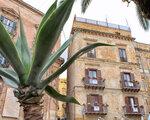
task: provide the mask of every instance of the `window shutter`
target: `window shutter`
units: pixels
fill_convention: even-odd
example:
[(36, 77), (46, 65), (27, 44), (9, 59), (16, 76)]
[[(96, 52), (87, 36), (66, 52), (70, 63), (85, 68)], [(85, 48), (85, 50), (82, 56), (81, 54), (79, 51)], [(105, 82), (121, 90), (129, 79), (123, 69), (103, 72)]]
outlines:
[(139, 105), (138, 100), (138, 98), (136, 97), (134, 97), (134, 102), (137, 107)]
[(129, 112), (130, 113), (132, 109), (131, 110), (131, 106), (130, 103), (131, 105), (130, 101), (130, 97), (126, 96), (128, 97), (125, 97), (126, 110), (126, 112)]
[(99, 103), (101, 107), (103, 104), (103, 102), (102, 95), (99, 95)]
[(16, 29), (16, 24), (18, 23), (14, 22), (13, 23), (13, 31), (17, 30)]
[(97, 77), (98, 79), (101, 78), (101, 70), (97, 70)]
[(92, 105), (91, 100), (92, 102), (92, 96), (91, 95), (87, 95), (87, 111), (92, 111)]
[(0, 16), (0, 19), (2, 23), (4, 19), (4, 16)]
[(134, 81), (135, 80), (134, 75), (133, 73), (130, 73), (131, 79), (131, 81)]
[(89, 74), (89, 69), (85, 69), (85, 78), (88, 78)]
[(125, 99), (125, 103), (127, 106), (130, 105), (130, 100), (128, 96), (126, 96)]
[(122, 72), (120, 73), (121, 81), (124, 81), (124, 72)]

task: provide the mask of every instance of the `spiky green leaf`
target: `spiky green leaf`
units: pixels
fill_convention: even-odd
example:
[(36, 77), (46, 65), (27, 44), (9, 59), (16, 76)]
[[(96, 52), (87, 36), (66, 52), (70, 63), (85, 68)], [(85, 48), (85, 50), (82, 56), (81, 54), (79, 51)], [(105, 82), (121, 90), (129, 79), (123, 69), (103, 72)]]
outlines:
[(16, 87), (20, 85), (19, 79), (17, 74), (13, 69), (9, 68), (0, 68), (0, 75), (4, 77), (4, 79), (3, 79), (6, 84), (11, 86), (12, 87), (16, 88)]
[(0, 23), (0, 47), (1, 51), (6, 58), (7, 56), (7, 58), (11, 64), (14, 69), (17, 73), (20, 79), (24, 79), (24, 67), (20, 59), (16, 48), (15, 47), (15, 46), (10, 37), (9, 34), (1, 22)]
[(47, 61), (47, 62), (42, 70), (42, 72), (40, 74), (41, 78), (43, 75), (48, 69), (60, 56), (66, 49), (70, 44), (73, 40), (76, 35), (76, 34), (72, 36), (57, 50), (57, 52), (51, 55), (50, 56)]
[(75, 0), (65, 0), (63, 4), (60, 6), (53, 12), (49, 16), (44, 23), (44, 24), (37, 35), (36, 40), (35, 55), (33, 61), (33, 66), (32, 66), (29, 78), (29, 83), (35, 86), (40, 82), (39, 78), (38, 77), (40, 76), (38, 76), (42, 69), (47, 58), (49, 53), (51, 53), (51, 52), (55, 45), (62, 30), (64, 25), (68, 19), (73, 5)]
[(48, 85), (45, 89), (46, 93), (55, 99), (59, 101), (71, 103), (79, 104), (80, 106), (80, 103), (73, 97), (63, 95), (57, 92), (53, 87), (49, 86)]
[[(18, 39), (16, 43), (16, 47), (19, 54), (19, 56), (25, 68), (26, 76), (28, 74), (31, 66), (32, 60), (32, 59), (29, 47), (28, 48), (27, 40), (25, 34), (23, 25), (22, 20), (20, 17), (20, 37), (19, 35)], [(25, 84), (25, 81), (24, 82)]]
[(93, 44), (92, 44), (83, 48), (76, 53), (62, 66), (53, 74), (43, 81), (42, 82), (39, 87), (42, 88), (44, 88), (45, 87), (57, 77), (67, 69), (76, 59), (85, 53), (91, 50), (96, 47), (101, 46), (114, 46), (112, 45), (111, 45), (103, 43), (95, 43)]

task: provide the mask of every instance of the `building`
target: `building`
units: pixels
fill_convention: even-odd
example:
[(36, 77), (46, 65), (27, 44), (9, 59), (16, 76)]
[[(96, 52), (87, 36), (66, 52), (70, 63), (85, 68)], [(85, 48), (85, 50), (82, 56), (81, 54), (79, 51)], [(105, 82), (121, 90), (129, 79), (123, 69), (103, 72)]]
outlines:
[(69, 48), (69, 58), (76, 52), (83, 47), (97, 42), (105, 43), (110, 44), (116, 46), (108, 47), (98, 47), (85, 54), (80, 57), (69, 67), (68, 72), (68, 95), (73, 96), (80, 102), (81, 106), (73, 104), (68, 104), (68, 114), (69, 120), (131, 120), (141, 120), (142, 118), (146, 119), (148, 115), (150, 102), (147, 100), (150, 100), (150, 97), (148, 93), (149, 88), (148, 84), (150, 79), (149, 74), (150, 52), (150, 45), (140, 43), (133, 41), (136, 39), (131, 36), (131, 31), (129, 27), (125, 26), (118, 25), (106, 22), (98, 21), (76, 17), (75, 16), (74, 20), (71, 34), (78, 32)]
[[(25, 31), (28, 41), (29, 47), (32, 49), (34, 45), (34, 41), (35, 35), (36, 32), (43, 15), (44, 15), (42, 12), (33, 7), (26, 3), (22, 0), (0, 0), (0, 19), (3, 24), (4, 24), (6, 28), (9, 32), (15, 43), (15, 41), (18, 35), (19, 31), (19, 11), (22, 18), (24, 25)], [(13, 94), (13, 90), (4, 84), (2, 79), (0, 76), (0, 120), (23, 120), (23, 115), (22, 110), (19, 106), (19, 104)], [(46, 95), (44, 97), (44, 110), (43, 108), (44, 116), (44, 120), (55, 120), (56, 116), (57, 106), (58, 106), (57, 101), (50, 97)], [(46, 76), (52, 73), (58, 69), (56, 68), (59, 68), (63, 61), (62, 59), (59, 59), (49, 70), (46, 74)], [(4, 67), (9, 67), (9, 65), (6, 59), (0, 55), (0, 65)], [(57, 90), (59, 78), (58, 80), (58, 77), (56, 81), (51, 83)], [(53, 51), (55, 52), (60, 45), (60, 40), (58, 40), (58, 42), (55, 47)]]
[[(57, 112), (58, 119), (59, 117), (60, 119), (61, 120), (66, 120), (66, 103), (59, 101), (58, 100), (58, 104), (59, 108)], [(65, 95), (66, 95), (67, 91), (67, 82), (66, 78), (60, 78), (58, 90), (60, 94)]]

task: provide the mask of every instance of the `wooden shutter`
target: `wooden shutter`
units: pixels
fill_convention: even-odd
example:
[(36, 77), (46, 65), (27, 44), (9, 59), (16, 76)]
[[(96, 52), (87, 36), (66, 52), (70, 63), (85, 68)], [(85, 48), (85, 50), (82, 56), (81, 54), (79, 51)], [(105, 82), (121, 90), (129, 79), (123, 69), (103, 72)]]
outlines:
[(100, 111), (103, 111), (103, 102), (102, 95), (99, 95), (99, 99)]
[(136, 97), (134, 97), (134, 102), (137, 107), (139, 105), (138, 100), (138, 98)]
[(100, 79), (101, 77), (101, 70), (97, 70), (97, 78)]
[(125, 97), (126, 110), (127, 113), (130, 113), (132, 109), (131, 108), (130, 97), (126, 96), (128, 97)]
[(91, 95), (87, 95), (87, 110), (88, 112), (92, 111), (92, 96)]
[(85, 77), (88, 78), (89, 74), (89, 69), (85, 69)]
[(130, 73), (131, 81), (134, 81), (135, 80), (134, 75), (133, 73)]
[(121, 72), (120, 75), (121, 81), (124, 81), (124, 72)]

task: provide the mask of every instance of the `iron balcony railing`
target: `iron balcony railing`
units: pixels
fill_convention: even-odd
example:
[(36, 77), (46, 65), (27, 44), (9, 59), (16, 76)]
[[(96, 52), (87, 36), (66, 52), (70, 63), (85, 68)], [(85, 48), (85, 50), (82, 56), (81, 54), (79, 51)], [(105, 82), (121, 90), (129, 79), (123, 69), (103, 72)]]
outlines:
[(141, 116), (145, 114), (144, 109), (144, 107), (142, 106), (135, 106), (127, 105), (129, 106), (125, 105), (127, 106), (123, 106), (123, 110), (125, 115), (137, 115)]
[(103, 105), (105, 104), (101, 105), (94, 105), (88, 104), (86, 105), (85, 106), (85, 114), (93, 114), (106, 115), (108, 112), (108, 105)]
[(84, 18), (79, 17), (75, 17), (75, 20), (81, 22), (92, 24), (96, 25), (101, 26), (112, 28), (117, 29), (128, 31), (131, 31), (130, 27), (121, 25), (113, 24), (114, 23), (109, 23), (106, 21), (107, 22), (102, 21), (98, 21)]
[(105, 79), (101, 78), (91, 78), (93, 79), (86, 77), (84, 77), (83, 80), (84, 86), (87, 88), (95, 88), (104, 89), (105, 87)]
[(141, 91), (140, 90), (140, 86), (139, 82), (135, 81), (121, 81), (121, 86), (123, 91), (137, 92)]

